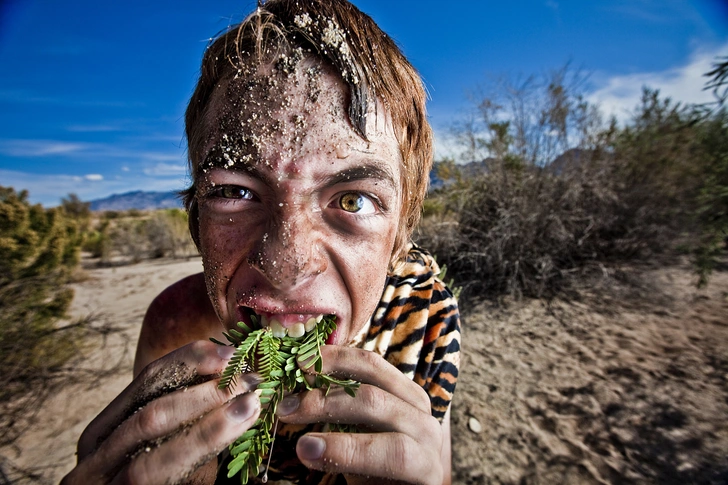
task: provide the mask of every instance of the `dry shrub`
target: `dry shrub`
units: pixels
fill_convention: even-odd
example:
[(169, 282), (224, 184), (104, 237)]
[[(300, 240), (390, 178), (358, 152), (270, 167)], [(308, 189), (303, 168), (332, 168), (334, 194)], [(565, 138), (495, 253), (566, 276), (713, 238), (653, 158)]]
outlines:
[(658, 263), (681, 252), (692, 253), (701, 284), (725, 251), (728, 234), (728, 120), (725, 110), (706, 111), (660, 97), (659, 92), (647, 89), (628, 124), (601, 126), (599, 112), (565, 82), (569, 73), (563, 69), (540, 83), (527, 82), (518, 86), (508, 85), (504, 97), (485, 98), (479, 103), (480, 121), (461, 128), (459, 135), (469, 156), (483, 156), (478, 161), (459, 167), (451, 159), (436, 164), (442, 188), (432, 194), (416, 238), (446, 264), (465, 295), (496, 296), (542, 296), (573, 289), (585, 282), (582, 276), (609, 272), (609, 266), (635, 262)]
[(102, 264), (109, 264), (113, 261), (117, 262), (136, 263), (143, 260), (166, 257), (179, 258), (194, 256), (197, 251), (187, 229), (187, 213), (180, 209), (164, 209), (150, 212), (143, 212), (132, 210), (122, 213), (104, 213), (94, 229), (88, 233), (84, 249), (90, 252), (93, 257), (99, 257)]
[(598, 160), (581, 163), (579, 169), (567, 174), (555, 174), (545, 169), (521, 167), (490, 167), (487, 173), (449, 188), (434, 196), (447, 204), (448, 210), (438, 216), (427, 217), (417, 232), (418, 241), (435, 253), (449, 267), (457, 282), (465, 287), (466, 294), (491, 295), (501, 294), (538, 296), (569, 287), (575, 275), (586, 268), (598, 268), (598, 262), (610, 257), (635, 255), (645, 248), (645, 242), (630, 236), (630, 225), (619, 217), (620, 210), (618, 198), (610, 185), (595, 175)]

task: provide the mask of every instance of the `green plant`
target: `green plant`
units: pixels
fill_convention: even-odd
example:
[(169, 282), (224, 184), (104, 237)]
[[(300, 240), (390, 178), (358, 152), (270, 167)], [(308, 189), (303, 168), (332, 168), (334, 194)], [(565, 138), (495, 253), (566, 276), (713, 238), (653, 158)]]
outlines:
[[(69, 276), (78, 263), (82, 238), (77, 214), (68, 214), (63, 207), (48, 209), (29, 203), (27, 191), (16, 192), (13, 188), (0, 187), (0, 406), (0, 444), (11, 443), (29, 422), (37, 405), (60, 381), (63, 365), (78, 354), (81, 338), (82, 324), (74, 324), (59, 328), (55, 323), (65, 316), (73, 297), (73, 291), (67, 284)], [(36, 404), (29, 405), (28, 399), (36, 400)]]
[[(238, 375), (251, 371), (259, 373), (263, 381), (257, 387), (261, 390), (260, 401), (264, 407), (258, 419), (251, 428), (229, 447), (232, 459), (228, 466), (228, 479), (240, 473), (241, 484), (247, 484), (249, 476), (257, 476), (265, 454), (271, 457), (276, 428), (276, 410), (285, 393), (303, 389), (324, 388), (328, 391), (332, 385), (340, 386), (353, 397), (360, 384), (355, 381), (338, 379), (321, 373), (322, 363), (320, 349), (336, 327), (334, 316), (325, 316), (309, 331), (301, 337), (276, 337), (269, 328), (252, 329), (242, 322), (236, 324), (244, 333), (233, 329), (223, 335), (237, 348), (223, 373), (219, 385), (221, 389), (230, 388)], [(313, 386), (308, 382), (299, 366), (300, 361), (306, 370), (313, 367), (316, 372)], [(252, 316), (253, 325), (257, 325), (258, 317)], [(267, 482), (267, 470), (262, 482)], [(226, 345), (213, 339), (217, 344)]]

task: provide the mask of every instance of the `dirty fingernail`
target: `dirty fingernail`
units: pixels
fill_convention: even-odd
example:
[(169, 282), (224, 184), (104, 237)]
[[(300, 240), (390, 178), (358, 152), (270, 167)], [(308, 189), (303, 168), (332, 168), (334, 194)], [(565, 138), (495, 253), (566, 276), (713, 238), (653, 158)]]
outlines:
[(232, 400), (226, 411), (227, 415), (232, 419), (236, 421), (244, 421), (249, 419), (257, 410), (259, 406), (259, 401), (254, 393), (248, 393)]
[(300, 403), (300, 397), (296, 394), (291, 394), (283, 399), (278, 406), (277, 413), (280, 416), (285, 416), (290, 414), (294, 412), (298, 408)]
[(322, 457), (326, 448), (326, 444), (323, 439), (316, 437), (305, 435), (299, 439), (297, 445), (297, 454), (301, 459), (310, 460), (317, 460)]
[(242, 376), (241, 380), (244, 380), (248, 388), (252, 389), (258, 386), (263, 380), (262, 376), (259, 374), (254, 372), (250, 372)]
[(232, 357), (235, 351), (235, 348), (231, 346), (225, 346), (219, 345), (217, 348), (217, 352), (219, 356), (223, 359), (228, 360)]

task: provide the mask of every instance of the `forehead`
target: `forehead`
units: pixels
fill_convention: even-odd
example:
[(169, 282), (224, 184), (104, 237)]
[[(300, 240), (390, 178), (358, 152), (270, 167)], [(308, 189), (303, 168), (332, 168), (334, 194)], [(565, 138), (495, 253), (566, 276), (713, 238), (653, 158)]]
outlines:
[(235, 75), (219, 84), (213, 93), (205, 118), (206, 136), (203, 164), (235, 168), (261, 160), (272, 161), (297, 157), (334, 155), (338, 158), (346, 158), (351, 153), (367, 153), (392, 163), (398, 173), (401, 162), (400, 150), (387, 111), (379, 104), (371, 103), (367, 116), (367, 139), (362, 138), (352, 127), (348, 114), (348, 88), (331, 65), (311, 56), (306, 56), (300, 48), (276, 56), (273, 61), (251, 68), (242, 67)]

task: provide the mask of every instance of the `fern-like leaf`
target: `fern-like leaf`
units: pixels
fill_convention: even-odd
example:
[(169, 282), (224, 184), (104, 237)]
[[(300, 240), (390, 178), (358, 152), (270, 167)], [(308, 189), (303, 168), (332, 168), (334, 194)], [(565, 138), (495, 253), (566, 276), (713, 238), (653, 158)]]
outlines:
[[(233, 329), (223, 335), (237, 348), (223, 373), (219, 383), (220, 389), (229, 388), (235, 384), (236, 377), (250, 369), (254, 370), (261, 375), (262, 381), (258, 386), (262, 408), (258, 421), (229, 447), (232, 459), (228, 465), (228, 478), (240, 474), (241, 484), (245, 485), (250, 477), (258, 475), (264, 456), (269, 455), (275, 436), (274, 427), (276, 410), (285, 393), (297, 391), (301, 389), (325, 388), (327, 393), (332, 385), (341, 386), (349, 395), (354, 396), (359, 386), (358, 382), (351, 380), (342, 380), (321, 374), (322, 364), (320, 349), (336, 327), (334, 316), (327, 316), (317, 323), (316, 327), (302, 337), (275, 337), (269, 329), (252, 329), (242, 322), (237, 325), (244, 333)], [(298, 361), (306, 361), (306, 368), (313, 366), (318, 374), (313, 385), (308, 383), (298, 365)], [(253, 325), (257, 326), (258, 318), (252, 316)]]

